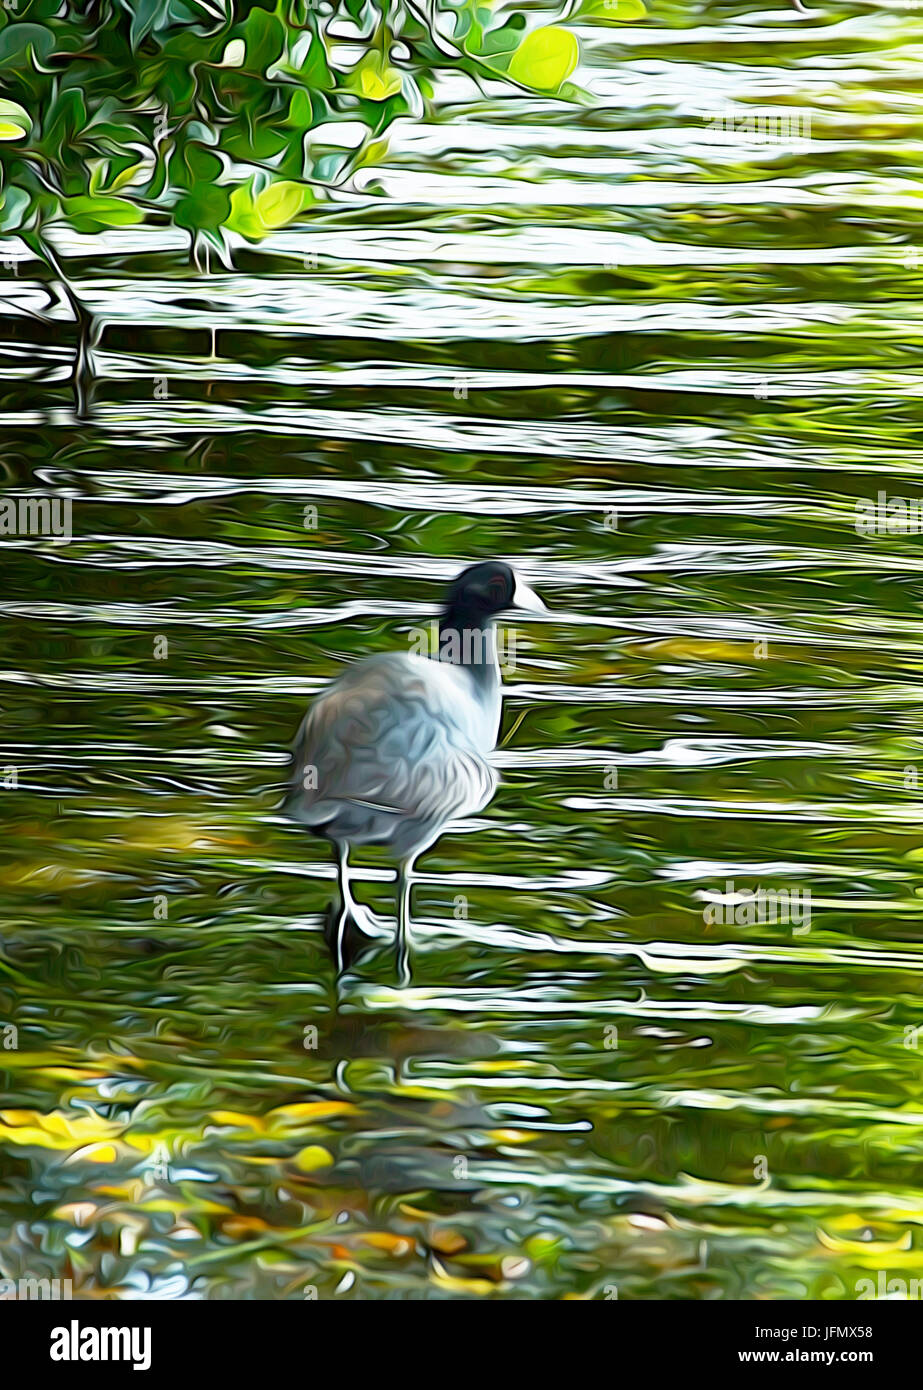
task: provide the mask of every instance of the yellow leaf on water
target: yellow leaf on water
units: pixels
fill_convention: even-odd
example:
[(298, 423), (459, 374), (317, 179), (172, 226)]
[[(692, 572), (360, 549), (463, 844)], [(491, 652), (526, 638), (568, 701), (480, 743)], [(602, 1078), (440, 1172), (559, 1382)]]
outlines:
[(406, 1237), (396, 1235), (386, 1232), (366, 1232), (360, 1236), (363, 1243), (377, 1249), (383, 1250), (398, 1257), (409, 1253), (412, 1248), (412, 1242)]
[(270, 1229), (269, 1224), (260, 1218), (243, 1215), (230, 1215), (220, 1221), (221, 1231), (233, 1238), (243, 1238), (263, 1233)]
[(307, 1103), (299, 1103), (278, 1107), (269, 1112), (266, 1118), (267, 1123), (274, 1126), (281, 1124), (292, 1126), (307, 1121), (320, 1121), (340, 1115), (357, 1113), (357, 1106), (351, 1103), (334, 1101), (322, 1101)]
[(18, 863), (14, 862), (5, 866), (0, 874), (0, 881), (18, 887), (42, 891), (46, 889), (59, 890), (84, 887), (105, 879), (107, 875), (104, 870), (52, 863), (38, 862)]
[(467, 1241), (463, 1234), (454, 1228), (437, 1229), (430, 1233), (427, 1238), (430, 1247), (446, 1255), (453, 1255), (467, 1247)]
[(114, 1163), (118, 1160), (119, 1151), (114, 1144), (98, 1143), (84, 1146), (69, 1154), (65, 1161), (66, 1163), (83, 1162), (90, 1162), (100, 1164)]
[(503, 1128), (487, 1131), (487, 1137), (493, 1142), (505, 1144), (514, 1144), (530, 1142), (539, 1136), (536, 1132)]
[(742, 662), (759, 661), (754, 642), (740, 642), (686, 638), (668, 638), (654, 641), (630, 644), (628, 651), (643, 658), (669, 658), (674, 660), (708, 661), (734, 664)]
[(332, 1165), (334, 1161), (330, 1153), (320, 1145), (309, 1145), (299, 1151), (293, 1161), (296, 1167), (303, 1172), (312, 1172)]
[(217, 1110), (212, 1112), (211, 1119), (218, 1125), (240, 1128), (248, 1128), (258, 1132), (265, 1130), (265, 1123), (262, 1118), (235, 1111)]
[(146, 1188), (144, 1181), (139, 1177), (123, 1183), (93, 1183), (91, 1190), (96, 1194), (127, 1202), (134, 1206), (140, 1205), (143, 1199)]
[(402, 1202), (399, 1206), (400, 1213), (411, 1219), (432, 1220), (433, 1213), (419, 1209)]
[(38, 1074), (51, 1080), (72, 1081), (82, 1082), (104, 1078), (107, 1073), (103, 1070), (94, 1070), (89, 1068), (69, 1067), (64, 1066), (58, 1067), (50, 1066), (35, 1069)]
[(0, 1137), (10, 1143), (63, 1150), (113, 1138), (120, 1133), (121, 1127), (97, 1116), (88, 1114), (70, 1115), (57, 1111), (46, 1113), (36, 1111), (12, 1109), (0, 1112)]
[(434, 1258), (433, 1263), (433, 1269), (430, 1275), (431, 1281), (439, 1287), (448, 1291), (485, 1296), (495, 1294), (500, 1286), (488, 1280), (476, 1278), (467, 1278), (450, 1275)]
[(847, 1253), (861, 1255), (878, 1255), (910, 1250), (912, 1245), (912, 1232), (908, 1230), (897, 1239), (892, 1241), (856, 1238), (852, 1239), (834, 1236), (819, 1228), (816, 1233), (819, 1243), (829, 1250), (839, 1253)]
[(167, 1212), (177, 1216), (190, 1210), (203, 1214), (212, 1214), (222, 1217), (231, 1210), (226, 1206), (203, 1199), (188, 1199), (184, 1197), (173, 1199), (159, 1196), (146, 1198), (142, 1196), (137, 1201), (137, 1207), (145, 1213)]

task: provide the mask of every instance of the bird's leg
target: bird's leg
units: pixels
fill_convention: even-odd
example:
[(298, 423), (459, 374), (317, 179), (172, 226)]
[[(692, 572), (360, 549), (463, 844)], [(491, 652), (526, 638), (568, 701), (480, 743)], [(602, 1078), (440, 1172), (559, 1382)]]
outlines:
[(397, 963), (399, 983), (403, 987), (409, 987), (411, 980), (409, 954), (410, 936), (410, 906), (413, 858), (401, 862), (398, 873), (398, 917), (396, 943), (397, 949)]
[(390, 938), (390, 927), (385, 928), (365, 906), (356, 902), (352, 894), (350, 867), (348, 861), (348, 843), (336, 842), (339, 900), (331, 904), (324, 923), (324, 938), (334, 958), (338, 974), (349, 968), (368, 944), (377, 938)]
[(345, 846), (341, 851), (341, 901), (345, 904), (347, 923), (347, 930), (351, 925), (358, 932), (361, 946), (361, 938), (367, 937), (373, 940), (377, 938), (387, 938), (390, 934), (390, 930), (380, 922), (369, 908), (355, 900), (351, 891), (351, 880), (347, 856), (348, 850)]
[(349, 879), (348, 843), (344, 841), (338, 845), (338, 879), (340, 898), (339, 911), (336, 923), (336, 941), (335, 954), (337, 973), (342, 974), (344, 967), (344, 943), (346, 928), (354, 908)]

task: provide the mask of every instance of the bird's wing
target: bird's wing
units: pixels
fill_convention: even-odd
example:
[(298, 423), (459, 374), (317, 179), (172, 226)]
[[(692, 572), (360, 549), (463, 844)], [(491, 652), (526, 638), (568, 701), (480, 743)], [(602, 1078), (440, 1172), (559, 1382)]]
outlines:
[(292, 790), (299, 820), (318, 825), (333, 817), (344, 802), (400, 817), (439, 821), (480, 809), (492, 795), (496, 780), (493, 771), (471, 745), (452, 716), (453, 688), (438, 663), (408, 656), (359, 662), (314, 701), (299, 731), (293, 751)]

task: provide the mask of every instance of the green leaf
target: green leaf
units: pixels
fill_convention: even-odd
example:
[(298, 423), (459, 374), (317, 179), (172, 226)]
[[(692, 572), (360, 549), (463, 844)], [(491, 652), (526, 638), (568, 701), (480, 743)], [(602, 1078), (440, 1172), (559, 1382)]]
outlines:
[(109, 183), (109, 191), (115, 193), (130, 183), (145, 167), (143, 160), (129, 163), (117, 173), (112, 176)]
[(273, 229), (283, 226), (292, 221), (314, 200), (314, 195), (307, 186), (291, 181), (279, 181), (272, 184), (261, 192), (255, 200), (255, 208), (257, 215), (268, 229)]
[(216, 231), (228, 218), (231, 207), (231, 199), (227, 188), (220, 185), (199, 184), (192, 190), (179, 199), (173, 211), (174, 220), (178, 226), (195, 233), (203, 233), (210, 230)]
[(521, 42), (525, 25), (525, 16), (516, 14), (503, 24), (486, 33), (477, 51), (480, 56), (494, 56), (513, 53)]
[(238, 68), (244, 65), (246, 58), (246, 46), (243, 39), (238, 38), (230, 40), (224, 50), (221, 61), (221, 66), (232, 68)]
[(182, 149), (182, 158), (172, 175), (175, 183), (184, 188), (194, 190), (198, 186), (207, 186), (215, 183), (223, 172), (223, 163), (219, 156), (194, 139), (189, 139)]
[(525, 39), (513, 55), (509, 68), (509, 76), (524, 85), (543, 91), (556, 91), (575, 69), (579, 58), (579, 51), (576, 37), (567, 30), (557, 26), (548, 26), (532, 31)]
[(230, 200), (230, 213), (225, 224), (229, 230), (236, 232), (252, 240), (258, 240), (265, 234), (256, 217), (253, 197), (248, 186), (241, 186), (233, 190)]
[(266, 163), (273, 161), (290, 147), (291, 138), (287, 131), (274, 129), (263, 124), (249, 125), (242, 123), (223, 135), (222, 151), (240, 163)]
[(144, 39), (158, 23), (163, 23), (169, 10), (167, 0), (135, 0), (130, 31), (130, 42), (132, 50), (136, 50)]
[(310, 94), (305, 90), (298, 88), (293, 92), (285, 124), (295, 129), (304, 131), (310, 129), (314, 124), (314, 113)]
[(0, 196), (0, 229), (5, 232), (14, 231), (21, 226), (32, 204), (32, 199), (26, 191), (16, 187), (7, 187)]
[(81, 143), (88, 123), (88, 113), (83, 93), (77, 88), (69, 88), (59, 92), (54, 99), (42, 113), (42, 125), (41, 146), (44, 151), (54, 156)]
[(279, 17), (259, 8), (252, 8), (240, 30), (240, 36), (244, 37), (246, 54), (244, 65), (247, 71), (262, 74), (281, 57), (285, 47), (286, 34), (285, 27)]
[(383, 102), (401, 92), (401, 74), (388, 64), (387, 60), (377, 52), (364, 58), (351, 75), (350, 87), (368, 101)]
[(294, 45), (291, 52), (292, 66), (288, 70), (298, 77), (307, 89), (316, 90), (329, 90), (334, 83), (328, 63), (326, 50), (322, 41), (318, 36), (309, 33), (301, 36)]
[(240, 186), (232, 192), (230, 215), (225, 224), (229, 230), (237, 232), (251, 240), (259, 240), (271, 232), (295, 220), (315, 200), (312, 191), (306, 185), (286, 180), (281, 180), (271, 184), (255, 195), (251, 185)]
[(32, 128), (32, 120), (23, 107), (16, 102), (3, 99), (0, 103), (0, 141), (19, 140), (29, 134)]
[(78, 233), (93, 234), (109, 227), (134, 225), (143, 221), (143, 212), (128, 200), (114, 197), (82, 195), (63, 199), (62, 204), (66, 218)]
[(312, 166), (312, 174), (315, 180), (322, 183), (336, 183), (350, 162), (352, 156), (351, 152), (342, 152), (326, 154), (314, 160)]
[(55, 46), (54, 34), (48, 28), (16, 19), (0, 32), (0, 63), (15, 73), (17, 67), (24, 69), (33, 68), (33, 59), (37, 61), (39, 67), (44, 68)]

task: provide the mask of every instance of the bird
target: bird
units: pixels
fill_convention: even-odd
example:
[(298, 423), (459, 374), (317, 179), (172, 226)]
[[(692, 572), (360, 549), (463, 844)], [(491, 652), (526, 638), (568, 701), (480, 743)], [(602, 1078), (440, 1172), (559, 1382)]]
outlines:
[(286, 815), (335, 847), (339, 897), (328, 918), (328, 931), (339, 977), (348, 965), (347, 952), (361, 936), (377, 935), (371, 914), (353, 899), (349, 855), (354, 846), (381, 844), (397, 863), (397, 975), (403, 987), (410, 984), (411, 877), (416, 859), (436, 841), (449, 821), (482, 811), (494, 794), (498, 779), (489, 759), (500, 733), (502, 686), (494, 620), (507, 610), (538, 614), (548, 611), (537, 593), (502, 560), (470, 564), (451, 583), (439, 624), (436, 651), (390, 651), (353, 662), (313, 700), (292, 744)]

